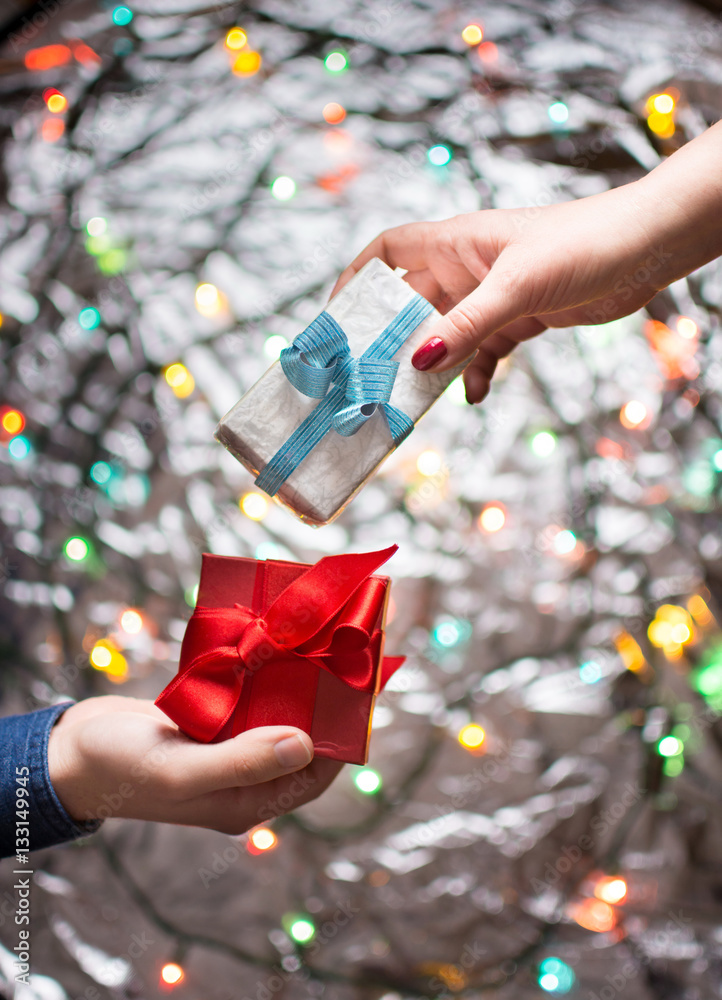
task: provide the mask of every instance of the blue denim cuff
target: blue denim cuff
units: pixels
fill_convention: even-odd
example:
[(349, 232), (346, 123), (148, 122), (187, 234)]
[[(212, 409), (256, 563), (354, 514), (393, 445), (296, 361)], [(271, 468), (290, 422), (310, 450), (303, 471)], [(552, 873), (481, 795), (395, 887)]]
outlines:
[(74, 703), (68, 702), (26, 714), (0, 718), (0, 857), (8, 857), (16, 852), (16, 768), (28, 767), (28, 795), (21, 800), (27, 803), (29, 817), (30, 850), (36, 850), (88, 835), (99, 828), (101, 821), (77, 822), (68, 814), (58, 798), (50, 780), (47, 754), (50, 731), (58, 719)]

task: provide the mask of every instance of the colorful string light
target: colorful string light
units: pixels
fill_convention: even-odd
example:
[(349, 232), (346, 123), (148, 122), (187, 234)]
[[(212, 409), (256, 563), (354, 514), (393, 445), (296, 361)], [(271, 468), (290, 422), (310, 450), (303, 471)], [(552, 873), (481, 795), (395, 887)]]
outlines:
[(114, 8), (111, 15), (113, 23), (119, 26), (127, 26), (132, 20), (134, 15), (131, 9), (124, 5), (119, 5)]
[(101, 319), (100, 311), (93, 307), (86, 307), (80, 311), (78, 318), (78, 323), (84, 330), (89, 331), (96, 329), (100, 325)]
[(452, 153), (449, 147), (443, 144), (438, 144), (431, 147), (427, 152), (427, 160), (434, 166), (439, 167), (447, 165), (452, 160)]
[(260, 70), (262, 63), (262, 57), (260, 53), (254, 50), (249, 49), (240, 52), (233, 63), (232, 70), (234, 74), (242, 77), (246, 77), (254, 75)]
[(475, 751), (480, 749), (485, 742), (486, 738), (486, 734), (483, 728), (477, 724), (471, 723), (464, 726), (458, 734), (458, 741), (465, 749)]
[(340, 73), (346, 70), (348, 65), (348, 58), (345, 52), (340, 50), (336, 50), (329, 53), (324, 60), (324, 66), (329, 72), (336, 73)]
[(207, 317), (214, 317), (224, 310), (225, 306), (225, 298), (218, 288), (213, 284), (205, 282), (197, 286), (195, 293), (195, 305), (198, 312)]
[(504, 526), (506, 522), (506, 512), (502, 505), (498, 503), (490, 503), (483, 508), (479, 516), (479, 526), (481, 530), (487, 533), (495, 533), (501, 530)]
[(537, 456), (543, 458), (549, 457), (554, 451), (557, 445), (557, 439), (555, 434), (550, 431), (539, 431), (531, 437), (530, 445), (532, 452)]
[(186, 976), (183, 969), (177, 962), (169, 962), (163, 965), (160, 975), (161, 982), (167, 986), (175, 986), (180, 984)]
[(382, 779), (380, 774), (372, 768), (368, 767), (364, 767), (355, 772), (353, 779), (354, 783), (359, 791), (366, 795), (373, 795), (380, 791), (382, 784)]
[(434, 476), (441, 470), (443, 462), (441, 455), (433, 449), (427, 449), (419, 454), (416, 463), (417, 471), (422, 475), (428, 477)]
[(471, 47), (477, 46), (483, 40), (483, 29), (478, 23), (471, 23), (464, 28), (461, 33), (462, 40)]
[(550, 105), (547, 112), (550, 119), (554, 124), (562, 124), (566, 123), (569, 117), (569, 111), (567, 105), (560, 101), (556, 101)]
[(618, 877), (602, 877), (597, 883), (594, 888), (594, 895), (599, 899), (611, 905), (618, 904), (624, 900), (627, 894), (628, 888), (625, 880)]
[(329, 102), (324, 106), (322, 114), (324, 119), (328, 124), (337, 125), (344, 121), (346, 117), (346, 111), (343, 106), (336, 102)]
[(249, 833), (249, 838), (247, 846), (250, 853), (255, 854), (260, 854), (274, 849), (278, 843), (278, 839), (276, 835), (270, 828), (264, 827), (259, 827)]
[(269, 502), (265, 496), (256, 492), (248, 492), (241, 497), (239, 502), (239, 506), (242, 512), (250, 519), (256, 521), (261, 521), (267, 516), (269, 509)]
[(551, 956), (542, 961), (539, 966), (537, 983), (544, 991), (558, 995), (563, 995), (571, 991), (575, 983), (574, 972), (570, 966), (557, 957)]
[(67, 540), (64, 547), (64, 551), (67, 558), (74, 562), (82, 562), (90, 555), (90, 547), (86, 539), (79, 536), (73, 536)]
[(0, 423), (5, 434), (9, 436), (14, 436), (21, 433), (25, 426), (25, 419), (23, 414), (17, 409), (6, 409), (3, 413)]
[(294, 197), (297, 189), (295, 181), (289, 176), (282, 175), (278, 177), (272, 182), (271, 191), (273, 197), (280, 201), (288, 201)]
[(247, 35), (240, 27), (234, 27), (229, 30), (226, 35), (225, 42), (226, 47), (232, 51), (237, 51), (243, 48), (247, 43)]
[(638, 400), (631, 400), (622, 407), (619, 418), (622, 425), (628, 429), (641, 429), (647, 426), (649, 422), (649, 415), (648, 410), (644, 403)]
[(310, 943), (316, 935), (316, 930), (315, 925), (311, 917), (307, 914), (286, 914), (282, 919), (282, 925), (291, 939), (297, 943), (303, 945)]
[(195, 387), (195, 382), (192, 375), (182, 363), (174, 363), (164, 369), (164, 376), (176, 397), (181, 398), (185, 398), (193, 392)]

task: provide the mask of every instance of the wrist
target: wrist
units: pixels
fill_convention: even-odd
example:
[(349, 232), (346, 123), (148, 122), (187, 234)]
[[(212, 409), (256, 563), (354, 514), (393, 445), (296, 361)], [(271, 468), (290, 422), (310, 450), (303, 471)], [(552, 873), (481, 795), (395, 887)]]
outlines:
[(78, 793), (82, 785), (82, 777), (80, 765), (80, 757), (74, 745), (74, 736), (75, 726), (65, 717), (72, 711), (72, 707), (58, 721), (50, 732), (47, 753), (48, 772), (52, 786), (59, 801), (70, 817), (76, 822), (83, 822), (96, 818), (88, 811), (83, 809), (82, 795)]

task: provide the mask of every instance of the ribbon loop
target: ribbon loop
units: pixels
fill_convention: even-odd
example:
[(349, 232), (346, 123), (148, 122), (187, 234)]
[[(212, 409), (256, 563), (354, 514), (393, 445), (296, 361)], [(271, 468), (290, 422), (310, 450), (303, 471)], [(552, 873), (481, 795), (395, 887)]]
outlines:
[(280, 361), (284, 373), (291, 384), (303, 394), (312, 398), (321, 399), (326, 395), (332, 383), (337, 380), (344, 367), (343, 362), (350, 357), (350, 350), (345, 333), (336, 321), (324, 311), (300, 334), (295, 338), (292, 344), (281, 352)]
[(270, 496), (275, 496), (285, 481), (331, 429), (346, 437), (354, 435), (380, 407), (385, 416), (393, 442), (397, 446), (413, 429), (413, 421), (400, 409), (389, 403), (399, 365), (390, 360), (416, 328), (433, 310), (433, 305), (416, 293), (357, 360), (351, 357), (347, 337), (337, 321), (324, 310), (281, 354), (280, 361), (286, 377), (301, 392), (320, 401), (273, 456), (255, 480), (255, 484)]

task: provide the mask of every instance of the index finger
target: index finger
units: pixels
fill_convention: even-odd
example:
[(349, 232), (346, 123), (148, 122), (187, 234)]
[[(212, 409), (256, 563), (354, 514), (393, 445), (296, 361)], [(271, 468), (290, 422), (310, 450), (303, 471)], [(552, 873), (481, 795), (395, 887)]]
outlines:
[(330, 298), (334, 297), (347, 282), (372, 258), (378, 257), (393, 269), (399, 267), (409, 270), (425, 270), (427, 262), (429, 224), (421, 222), (408, 224), (384, 231), (371, 242), (348, 266), (339, 277), (332, 291)]

